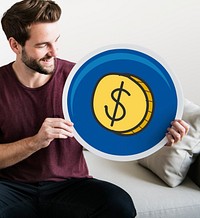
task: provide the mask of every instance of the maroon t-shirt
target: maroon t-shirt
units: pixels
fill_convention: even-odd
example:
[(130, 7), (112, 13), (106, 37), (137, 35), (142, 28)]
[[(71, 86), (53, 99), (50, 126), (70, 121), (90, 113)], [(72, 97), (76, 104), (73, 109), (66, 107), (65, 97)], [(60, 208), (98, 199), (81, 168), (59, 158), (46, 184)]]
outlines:
[[(38, 88), (30, 88), (26, 87), (19, 82), (12, 68), (12, 63), (9, 64), (0, 68), (0, 144), (12, 142), (34, 135), (38, 132), (45, 118), (49, 118), (58, 117), (63, 118), (62, 103), (62, 94), (64, 85), (67, 77), (74, 65), (73, 63), (59, 59), (56, 59), (56, 69), (50, 80), (44, 85)], [(77, 177), (75, 178), (89, 177), (88, 170), (82, 151), (82, 146), (73, 138), (69, 138), (65, 139), (54, 139), (47, 148), (44, 148), (36, 152), (26, 159), (10, 167), (0, 170), (0, 178), (28, 182), (51, 181), (61, 181), (67, 178)]]

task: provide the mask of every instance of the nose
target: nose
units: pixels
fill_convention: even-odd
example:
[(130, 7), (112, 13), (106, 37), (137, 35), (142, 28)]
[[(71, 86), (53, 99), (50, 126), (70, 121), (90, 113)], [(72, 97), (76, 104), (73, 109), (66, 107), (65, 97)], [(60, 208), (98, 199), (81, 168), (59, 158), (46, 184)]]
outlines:
[(49, 47), (48, 54), (49, 55), (53, 57), (56, 57), (58, 53), (58, 48), (57, 43), (53, 43), (55, 44), (51, 44)]

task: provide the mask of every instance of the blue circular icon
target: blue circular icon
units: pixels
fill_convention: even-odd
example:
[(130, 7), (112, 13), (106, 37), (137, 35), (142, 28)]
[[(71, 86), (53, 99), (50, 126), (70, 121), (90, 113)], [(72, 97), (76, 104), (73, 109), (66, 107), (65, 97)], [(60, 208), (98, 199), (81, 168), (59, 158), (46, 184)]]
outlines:
[[(88, 55), (75, 65), (66, 81), (63, 92), (63, 110), (65, 119), (71, 120), (74, 124), (75, 137), (85, 148), (99, 156), (112, 160), (123, 161), (127, 161), (139, 159), (149, 155), (161, 148), (167, 141), (165, 136), (167, 129), (170, 125), (171, 121), (177, 118), (181, 118), (183, 111), (183, 96), (181, 87), (176, 77), (169, 69), (159, 57), (146, 49), (128, 45), (119, 45), (117, 46), (110, 46), (99, 49)], [(98, 114), (100, 121), (104, 115), (104, 108), (108, 111), (107, 105), (101, 102), (105, 102), (107, 97), (109, 102), (113, 102), (109, 98), (117, 99), (114, 103), (115, 116), (120, 107), (126, 109), (126, 102), (133, 111), (132, 117), (137, 120), (138, 115), (142, 109), (143, 105), (147, 105), (142, 120), (133, 129), (142, 128), (135, 133), (127, 134), (119, 134), (119, 131), (111, 131), (105, 127), (106, 123), (103, 125), (98, 120), (94, 112), (94, 94), (100, 81), (103, 81), (110, 88), (104, 90), (113, 90), (113, 94), (104, 92), (103, 88), (99, 90), (96, 106), (103, 109)], [(112, 88), (116, 85), (113, 83), (120, 79), (115, 75), (125, 78), (125, 82), (129, 83), (134, 85), (129, 85), (133, 93), (136, 97), (136, 101), (130, 98), (131, 102), (125, 100), (124, 103), (120, 102), (120, 95), (114, 97), (115, 91), (119, 93), (120, 87)], [(121, 82), (121, 92), (125, 90), (124, 83)], [(132, 118), (128, 119), (127, 124), (131, 126)], [(138, 98), (143, 98), (142, 102), (137, 102)], [(112, 123), (120, 121), (116, 118)], [(138, 97), (135, 95), (140, 95), (145, 97)], [(129, 96), (126, 90), (127, 99)], [(104, 97), (103, 93), (109, 96)], [(149, 97), (149, 91), (152, 96)], [(149, 118), (148, 111), (151, 115)], [(141, 109), (137, 108), (141, 105)]]

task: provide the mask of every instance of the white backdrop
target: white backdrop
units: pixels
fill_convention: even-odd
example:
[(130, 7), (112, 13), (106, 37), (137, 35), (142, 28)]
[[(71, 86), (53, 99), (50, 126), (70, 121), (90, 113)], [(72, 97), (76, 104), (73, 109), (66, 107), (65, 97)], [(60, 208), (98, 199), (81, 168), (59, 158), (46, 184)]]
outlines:
[[(173, 72), (177, 76), (181, 83), (185, 97), (200, 105), (200, 88), (199, 84), (200, 80), (200, 0), (58, 0), (56, 1), (62, 8), (63, 13), (61, 20), (61, 37), (60, 42), (59, 57), (67, 59), (76, 62), (86, 55), (90, 52), (100, 47), (115, 44), (126, 43), (141, 46), (151, 50), (159, 55), (166, 62)], [(3, 32), (1, 28), (0, 33), (0, 65), (3, 65), (13, 60), (15, 57), (9, 47)], [(3, 12), (9, 8), (16, 1), (12, 0), (1, 1), (0, 13), (2, 17)]]

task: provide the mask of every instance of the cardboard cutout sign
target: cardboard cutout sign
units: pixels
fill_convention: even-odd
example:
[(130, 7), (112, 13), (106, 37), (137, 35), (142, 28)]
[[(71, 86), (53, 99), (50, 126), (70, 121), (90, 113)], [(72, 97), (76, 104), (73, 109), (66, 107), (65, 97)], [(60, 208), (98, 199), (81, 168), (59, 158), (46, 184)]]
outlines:
[(120, 161), (127, 161), (139, 159), (149, 155), (161, 148), (166, 142), (165, 134), (172, 120), (177, 118), (181, 118), (183, 111), (183, 96), (181, 87), (177, 79), (159, 57), (146, 49), (135, 47), (128, 45), (119, 45), (102, 48), (88, 55), (75, 65), (66, 81), (63, 92), (63, 110), (65, 119), (70, 120), (74, 123), (75, 138), (87, 149), (97, 155), (108, 159)]

